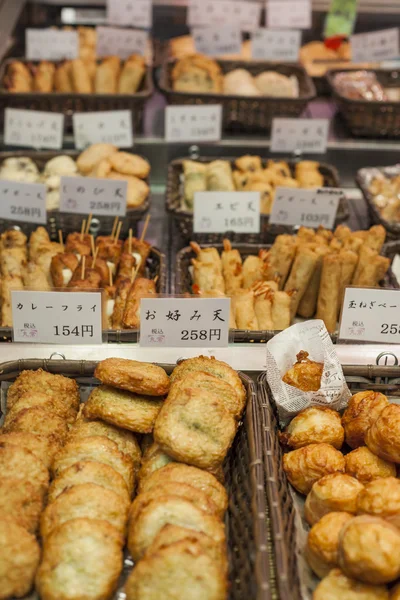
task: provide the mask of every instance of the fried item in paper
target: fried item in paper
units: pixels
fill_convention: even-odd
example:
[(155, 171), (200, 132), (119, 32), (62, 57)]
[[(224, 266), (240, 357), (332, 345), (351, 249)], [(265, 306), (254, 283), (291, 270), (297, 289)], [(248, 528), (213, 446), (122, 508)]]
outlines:
[(130, 391), (134, 393), (152, 396), (163, 396), (169, 392), (169, 378), (165, 371), (160, 367), (151, 363), (140, 362), (134, 360), (114, 358), (109, 358), (98, 363), (94, 375), (104, 384)]
[(305, 392), (318, 391), (321, 386), (321, 381), (323, 369), (323, 363), (319, 363), (308, 359), (309, 354), (305, 351), (301, 351), (296, 355), (297, 361), (286, 373), (282, 378), (282, 381), (287, 384), (297, 388)]
[(12, 519), (6, 517), (0, 519), (0, 599), (25, 597), (29, 592), (33, 586), (36, 571), (39, 564), (40, 556), (40, 547), (34, 536), (27, 532), (17, 522)]

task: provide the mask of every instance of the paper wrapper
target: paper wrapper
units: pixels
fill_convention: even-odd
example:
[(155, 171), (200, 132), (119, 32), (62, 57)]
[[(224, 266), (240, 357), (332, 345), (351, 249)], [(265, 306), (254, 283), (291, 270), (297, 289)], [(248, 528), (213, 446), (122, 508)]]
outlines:
[[(346, 406), (351, 395), (346, 383), (342, 369), (328, 332), (322, 320), (315, 319), (293, 325), (270, 340), (267, 344), (267, 379), (276, 403), (280, 420), (283, 425), (301, 410), (313, 405), (326, 406), (335, 410), (340, 410)], [(282, 377), (296, 361), (296, 355), (302, 350), (309, 352), (309, 359), (324, 364), (320, 389), (316, 392), (304, 392), (283, 382)]]

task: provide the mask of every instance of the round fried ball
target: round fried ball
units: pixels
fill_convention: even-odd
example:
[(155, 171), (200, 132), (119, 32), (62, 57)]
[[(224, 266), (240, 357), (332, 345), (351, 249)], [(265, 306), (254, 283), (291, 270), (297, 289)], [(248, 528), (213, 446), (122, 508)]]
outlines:
[(371, 452), (365, 445), (361, 447), (357, 448), (345, 456), (346, 466), (346, 473), (358, 479), (361, 483), (365, 484), (375, 479), (396, 476), (396, 468), (394, 464), (380, 458)]
[(341, 423), (341, 418), (338, 412), (326, 407), (321, 407), (313, 406), (300, 411), (291, 421), (284, 433), (280, 435), (281, 442), (290, 447), (296, 449), (310, 444), (319, 443), (326, 443), (330, 444), (340, 451), (344, 440), (344, 430)]
[(368, 391), (362, 391), (351, 397), (349, 401), (348, 406), (343, 415), (342, 422), (345, 432), (345, 441), (353, 449), (365, 444), (365, 436), (366, 432), (372, 424), (378, 417), (382, 410), (389, 404), (386, 396), (378, 392)]
[(366, 433), (365, 440), (366, 444), (371, 451), (382, 459), (400, 464), (400, 406), (395, 404), (390, 404), (382, 410), (377, 418), (372, 424)]
[(318, 480), (313, 486), (306, 499), (305, 506), (305, 516), (306, 520), (310, 525), (314, 525), (326, 514), (330, 512), (347, 512), (353, 514), (357, 512), (357, 496), (364, 487), (358, 480), (346, 474), (337, 473), (326, 476)]
[(283, 456), (283, 468), (290, 482), (296, 490), (303, 494), (308, 494), (314, 483), (324, 476), (332, 473), (345, 471), (345, 460), (342, 453), (329, 444), (321, 443), (319, 444), (313, 444), (291, 451)]
[(378, 479), (366, 484), (364, 489), (362, 490), (357, 498), (357, 513), (371, 515), (383, 518), (400, 528), (400, 480), (394, 477), (389, 477), (382, 479)]
[(389, 593), (385, 585), (371, 585), (357, 581), (348, 577), (339, 569), (333, 569), (319, 584), (315, 590), (313, 596), (313, 600), (389, 600)]
[(307, 561), (314, 572), (321, 578), (325, 577), (331, 569), (338, 566), (338, 555), (339, 535), (343, 525), (353, 518), (352, 514), (344, 512), (330, 512), (322, 517), (311, 529), (308, 535), (307, 542), (305, 549), (305, 554)]

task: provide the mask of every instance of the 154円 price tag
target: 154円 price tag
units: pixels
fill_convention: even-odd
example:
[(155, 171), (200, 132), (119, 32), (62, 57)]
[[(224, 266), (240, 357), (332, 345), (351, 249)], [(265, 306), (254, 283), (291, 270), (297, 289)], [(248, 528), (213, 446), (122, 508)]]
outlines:
[(110, 27), (102, 27), (100, 26), (96, 28), (97, 36), (97, 45), (96, 49), (98, 57), (116, 55), (123, 59), (127, 58), (133, 54), (145, 55), (147, 49), (148, 37), (147, 31), (132, 29), (126, 29)]
[(229, 320), (230, 298), (171, 298), (142, 298), (140, 305), (140, 345), (153, 347), (157, 346), (172, 347), (227, 347), (229, 340)]
[(301, 30), (295, 30), (257, 29), (253, 34), (251, 39), (252, 57), (258, 60), (280, 60), (297, 62), (301, 40)]
[(26, 54), (27, 60), (50, 60), (54, 61), (72, 59), (76, 59), (79, 54), (79, 43), (77, 31), (66, 31), (54, 29), (33, 29), (27, 28), (25, 34)]
[(304, 226), (313, 228), (317, 228), (321, 225), (328, 229), (332, 229), (334, 226), (336, 214), (339, 202), (343, 195), (343, 190), (332, 188), (303, 189), (293, 188), (277, 187), (269, 221), (272, 224), (295, 226)]
[(62, 146), (64, 127), (64, 115), (56, 113), (39, 111), (34, 111), (21, 109), (5, 108), (4, 141), (6, 145), (26, 147), (56, 149), (60, 149)]
[(165, 138), (167, 142), (199, 142), (203, 141), (212, 142), (221, 140), (222, 119), (222, 105), (187, 106), (179, 106), (167, 106), (165, 110)]
[(152, 28), (152, 0), (107, 0), (107, 21), (112, 24), (116, 25), (137, 27), (142, 28)]
[(126, 216), (127, 181), (120, 180), (72, 177), (61, 177), (60, 190), (60, 212), (64, 212), (82, 214), (88, 214), (92, 213), (97, 216)]
[(300, 152), (320, 154), (326, 152), (327, 143), (329, 128), (329, 119), (306, 119), (284, 118), (276, 118), (272, 120), (271, 143), (271, 152), (291, 152), (300, 151)]
[(119, 111), (104, 111), (73, 114), (73, 124), (75, 148), (82, 149), (91, 144), (100, 143), (106, 143), (113, 144), (121, 148), (129, 148), (133, 146), (132, 122), (132, 116), (130, 110), (123, 110)]
[(257, 2), (234, 0), (189, 0), (187, 16), (187, 24), (191, 27), (205, 27), (223, 25), (234, 25), (244, 31), (251, 31), (259, 27), (261, 12), (261, 4)]
[(347, 340), (390, 343), (400, 343), (400, 290), (377, 288), (363, 288), (349, 287), (345, 289), (339, 333), (339, 339)]
[(203, 54), (214, 56), (236, 54), (240, 54), (242, 45), (242, 37), (240, 29), (234, 26), (230, 27), (223, 26), (225, 27), (218, 27), (196, 28), (191, 31), (195, 46), (197, 52)]
[(224, 233), (232, 231), (238, 233), (260, 233), (260, 192), (196, 192), (194, 196), (194, 215), (193, 228), (195, 233)]
[(22, 291), (11, 290), (11, 295), (13, 326), (13, 341), (18, 342), (67, 344), (102, 344), (102, 292), (42, 292), (26, 290)]
[(363, 34), (356, 34), (351, 37), (352, 61), (356, 62), (379, 61), (397, 58), (400, 54), (399, 45), (399, 28), (392, 28)]
[(28, 222), (40, 224), (46, 224), (47, 219), (46, 210), (46, 186), (42, 184), (30, 183), (23, 183), (4, 180), (0, 180), (0, 194), (1, 198), (0, 207), (0, 218), (20, 222)]
[(282, 29), (286, 28), (301, 29), (310, 29), (312, 22), (311, 18), (312, 14), (311, 0), (267, 0), (266, 4), (267, 26), (269, 28)]

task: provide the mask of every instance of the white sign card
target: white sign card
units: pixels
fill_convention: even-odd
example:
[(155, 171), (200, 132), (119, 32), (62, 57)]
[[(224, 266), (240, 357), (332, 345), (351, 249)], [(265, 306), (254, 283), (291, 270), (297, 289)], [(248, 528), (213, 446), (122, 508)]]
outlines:
[(222, 122), (222, 105), (185, 106), (177, 105), (175, 106), (167, 106), (165, 110), (165, 138), (167, 142), (212, 142), (221, 140)]
[(299, 30), (281, 30), (260, 28), (256, 30), (252, 35), (251, 42), (252, 58), (259, 60), (286, 61), (298, 62), (299, 51), (302, 32)]
[(267, 0), (266, 7), (267, 27), (272, 29), (284, 29), (288, 28), (299, 29), (310, 29), (312, 24), (312, 11), (311, 0)]
[(44, 184), (28, 183), (23, 183), (5, 180), (0, 180), (0, 218), (20, 222), (28, 222), (40, 224), (46, 224), (47, 219), (46, 210), (46, 187)]
[(400, 290), (379, 288), (366, 288), (348, 287), (345, 291), (339, 333), (339, 339), (343, 340), (394, 343), (400, 343)]
[(242, 45), (242, 36), (239, 28), (226, 26), (227, 27), (218, 27), (196, 28), (191, 31), (195, 46), (197, 52), (211, 56), (229, 55), (240, 54)]
[(195, 192), (194, 197), (194, 206), (193, 229), (195, 233), (223, 233), (231, 231), (238, 233), (260, 233), (260, 192)]
[(396, 58), (400, 55), (399, 44), (399, 28), (391, 28), (364, 34), (356, 34), (351, 36), (352, 62), (358, 62), (379, 61)]
[(152, 27), (152, 0), (107, 0), (107, 19), (108, 23), (116, 25), (144, 28), (148, 29)]
[(108, 143), (113, 144), (121, 148), (130, 148), (133, 146), (132, 117), (131, 111), (127, 110), (122, 110), (118, 111), (105, 111), (81, 113), (73, 113), (73, 125), (75, 148), (82, 149), (91, 144), (100, 143)]
[(283, 152), (285, 153), (298, 151), (310, 154), (312, 153), (321, 154), (326, 152), (329, 129), (329, 119), (306, 119), (284, 118), (276, 118), (272, 120), (271, 141), (271, 146), (270, 148), (272, 152)]
[(59, 149), (62, 147), (64, 128), (64, 115), (57, 113), (27, 110), (21, 109), (5, 108), (4, 141), (5, 145), (26, 147), (54, 149)]
[(259, 27), (262, 7), (261, 2), (233, 0), (189, 0), (187, 15), (187, 23), (189, 27), (205, 27), (223, 25), (234, 25), (244, 31), (251, 31)]
[(127, 182), (122, 180), (100, 179), (87, 177), (83, 178), (77, 177), (61, 177), (60, 190), (60, 212), (66, 212), (80, 214), (87, 214), (92, 213), (97, 216), (125, 216), (126, 212)]
[(150, 347), (227, 347), (229, 340), (229, 320), (230, 298), (178, 298), (174, 297), (162, 298), (152, 298), (142, 298), (140, 305), (140, 345)]
[(277, 187), (271, 213), (269, 219), (269, 223), (274, 224), (317, 228), (321, 225), (328, 229), (333, 229), (338, 205), (340, 200), (344, 195), (342, 190), (333, 188), (302, 189), (294, 188)]
[(96, 52), (99, 57), (105, 56), (116, 55), (123, 59), (127, 58), (133, 54), (139, 54), (143, 56), (146, 54), (148, 42), (148, 31), (137, 29), (127, 29), (112, 27), (97, 26), (96, 30), (97, 34), (97, 43)]
[(397, 253), (393, 259), (391, 266), (392, 271), (396, 278), (399, 284), (400, 284), (400, 255), (398, 254)]
[(67, 292), (49, 291), (43, 292), (26, 290), (22, 291), (11, 290), (11, 295), (13, 326), (13, 342), (65, 344), (102, 344), (102, 292)]
[(26, 55), (27, 59), (36, 61), (45, 60), (56, 61), (70, 59), (76, 59), (79, 55), (79, 40), (77, 31), (67, 31), (55, 29), (35, 29), (27, 28), (25, 35)]

